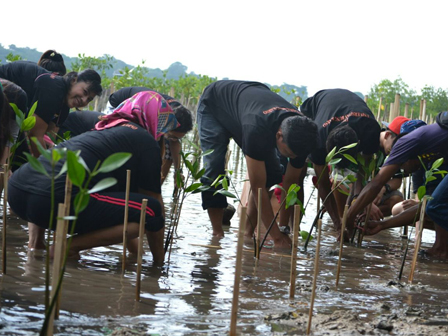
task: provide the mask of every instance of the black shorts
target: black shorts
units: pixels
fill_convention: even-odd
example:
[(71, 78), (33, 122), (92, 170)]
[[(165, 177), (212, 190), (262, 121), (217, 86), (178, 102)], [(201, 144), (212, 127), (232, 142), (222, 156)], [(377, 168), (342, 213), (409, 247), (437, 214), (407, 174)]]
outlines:
[[(74, 227), (74, 233), (82, 234), (123, 224), (124, 223), (125, 201), (125, 192), (101, 192), (89, 195), (90, 197), (89, 202), (85, 210), (80, 213)], [(33, 223), (43, 228), (49, 228), (51, 209), (51, 199), (48, 197), (28, 193), (10, 185), (9, 187), (8, 202), (11, 208), (20, 218)], [(146, 230), (154, 232), (158, 231), (164, 227), (164, 220), (160, 203), (155, 199), (148, 196), (137, 193), (130, 193), (129, 197), (128, 218), (128, 222), (140, 222), (141, 205), (142, 199), (147, 199), (145, 226)], [(62, 200), (55, 200), (55, 208), (51, 229), (55, 228), (58, 204)], [(74, 215), (73, 196), (72, 201), (70, 214)], [(69, 233), (71, 231), (73, 223), (70, 221)]]

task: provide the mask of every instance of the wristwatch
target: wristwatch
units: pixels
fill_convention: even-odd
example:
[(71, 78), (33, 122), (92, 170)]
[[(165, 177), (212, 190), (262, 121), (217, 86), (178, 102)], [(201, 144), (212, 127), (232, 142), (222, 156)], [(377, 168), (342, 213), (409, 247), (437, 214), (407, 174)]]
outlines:
[(391, 189), (390, 190), (390, 185), (386, 183), (385, 185), (386, 193), (390, 193)]

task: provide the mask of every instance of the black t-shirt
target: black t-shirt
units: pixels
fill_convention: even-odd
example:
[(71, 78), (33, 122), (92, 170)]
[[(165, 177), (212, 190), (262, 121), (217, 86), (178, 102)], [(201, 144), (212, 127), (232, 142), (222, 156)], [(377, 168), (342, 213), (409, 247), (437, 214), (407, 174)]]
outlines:
[(171, 107), (173, 109), (182, 105), (172, 97), (168, 95), (160, 93), (156, 91), (149, 88), (143, 87), (126, 87), (121, 89), (120, 89), (113, 93), (109, 97), (109, 102), (111, 106), (115, 108), (125, 100), (131, 97), (139, 92), (146, 91), (151, 91), (159, 93), (167, 102)]
[(62, 124), (66, 118), (69, 112), (69, 108), (66, 103), (66, 98), (69, 88), (64, 78), (56, 75), (39, 66), (35, 62), (21, 61), (17, 61), (6, 64), (0, 66), (0, 77), (9, 80), (22, 88), (27, 95), (27, 105), (29, 110), (36, 101), (38, 102), (35, 114), (48, 124), (51, 120), (58, 126)]
[(83, 111), (76, 111), (70, 112), (68, 116), (63, 125), (59, 128), (58, 135), (62, 137), (64, 133), (68, 131), (70, 132), (70, 138), (86, 132), (92, 130), (97, 122), (99, 122), (99, 117), (105, 114), (95, 111), (81, 110)]
[[(279, 95), (273, 92), (264, 84), (257, 82), (253, 82), (229, 80), (221, 80), (213, 83), (206, 87), (201, 97), (201, 103), (208, 107), (207, 111), (211, 111), (214, 116), (242, 149), (243, 153), (256, 160), (263, 161), (277, 158), (276, 147), (276, 134), (283, 120), (288, 117), (301, 115), (297, 108), (288, 102)], [(293, 166), (298, 168), (303, 166), (308, 153), (290, 161)]]
[[(114, 177), (118, 180), (117, 184), (107, 189), (107, 191), (126, 191), (126, 170), (131, 169), (131, 192), (137, 192), (139, 188), (161, 194), (160, 178), (161, 160), (160, 149), (156, 141), (148, 132), (138, 125), (133, 123), (126, 123), (118, 126), (102, 130), (97, 130), (84, 133), (58, 145), (57, 147), (64, 147), (73, 151), (80, 150), (80, 154), (90, 170), (94, 169), (98, 161), (102, 162), (112, 154), (119, 152), (127, 152), (133, 155), (122, 167), (109, 173), (101, 173), (91, 179), (90, 188), (105, 177)], [(51, 193), (51, 185), (48, 178), (35, 170), (29, 163), (23, 165), (11, 176), (9, 183), (15, 187), (30, 193), (49, 197)], [(55, 194), (58, 199), (63, 199), (65, 190), (66, 173), (55, 180)], [(42, 155), (38, 158), (49, 174), (51, 171), (50, 163)], [(56, 173), (60, 171), (64, 161), (60, 160), (56, 166)], [(74, 185), (73, 194), (77, 193), (78, 189)]]
[(367, 155), (376, 153), (379, 149), (379, 138), (381, 129), (373, 114), (362, 99), (351, 91), (343, 89), (330, 89), (318, 91), (313, 97), (306, 99), (300, 107), (301, 112), (315, 121), (318, 127), (319, 137), (318, 148), (310, 154), (310, 158), (313, 163), (324, 166), (327, 153), (326, 147), (326, 143), (329, 133), (338, 126), (347, 123), (356, 133), (360, 142), (359, 145), (359, 151)]

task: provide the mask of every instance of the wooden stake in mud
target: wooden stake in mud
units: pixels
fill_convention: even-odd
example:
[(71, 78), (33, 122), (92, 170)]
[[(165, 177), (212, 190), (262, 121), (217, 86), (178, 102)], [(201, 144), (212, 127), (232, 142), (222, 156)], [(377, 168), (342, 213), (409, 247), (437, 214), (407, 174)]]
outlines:
[(342, 260), (342, 256), (344, 239), (344, 233), (346, 226), (347, 215), (348, 209), (348, 204), (346, 204), (344, 209), (342, 223), (341, 230), (340, 243), (339, 256), (337, 268), (336, 279), (336, 287), (337, 287), (339, 282), (339, 278)]
[(425, 196), (422, 201), (420, 213), (419, 224), (419, 231), (417, 237), (416, 237), (414, 254), (408, 281), (412, 283), (416, 265), (418, 254), (420, 247), (422, 235), (424, 224), (425, 212), (427, 200), (429, 200)]
[(297, 256), (298, 238), (300, 226), (301, 209), (299, 205), (294, 205), (294, 221), (293, 236), (291, 254), (291, 260), (290, 283), (289, 299), (294, 299), (295, 293), (296, 283), (297, 271), (296, 266), (297, 268)]
[(310, 303), (309, 316), (306, 335), (307, 334), (308, 336), (310, 333), (311, 328), (313, 311), (315, 295), (317, 279), (318, 274), (319, 262), (320, 245), (321, 235), (321, 230), (322, 222), (320, 218), (318, 221), (318, 234), (316, 247), (315, 256), (314, 270), (313, 281), (311, 299)]
[(381, 114), (382, 101), (383, 97), (380, 97), (377, 116), (377, 121), (380, 122)]
[(258, 188), (258, 206), (257, 211), (258, 209), (257, 216), (257, 224), (256, 243), (256, 258), (259, 259), (260, 257), (260, 248), (261, 238), (262, 212), (262, 188)]
[(8, 164), (4, 164), (4, 171), (2, 174), (4, 188), (3, 209), (3, 220), (2, 241), (2, 274), (6, 274), (7, 263), (6, 258), (7, 258), (6, 247), (7, 217), (7, 209), (8, 187)]
[[(52, 285), (50, 302), (55, 298), (56, 294), (57, 287), (61, 276), (61, 272), (62, 268), (61, 262), (64, 258), (64, 248), (66, 240), (66, 233), (68, 230), (68, 222), (63, 219), (66, 213), (66, 209), (64, 204), (60, 203), (58, 207), (58, 217), (55, 236), (54, 257), (52, 276)], [(56, 313), (56, 304), (54, 304), (51, 312), (47, 330), (47, 335), (53, 335), (53, 323)], [(60, 289), (59, 291), (58, 297), (60, 294)]]
[(139, 234), (137, 264), (137, 268), (136, 291), (136, 301), (140, 301), (141, 278), (142, 263), (143, 249), (143, 242), (145, 230), (145, 221), (146, 215), (147, 199), (143, 199), (142, 201), (140, 221), (139, 230)]
[(244, 235), (246, 223), (246, 218), (247, 208), (243, 206), (241, 209), (239, 230), (238, 233), (238, 238), (236, 258), (236, 264), (234, 284), (233, 294), (231, 315), (230, 332), (230, 336), (236, 336), (236, 325), (238, 309), (239, 295), (240, 282), (242, 262)]
[[(409, 103), (406, 103), (405, 106), (404, 113), (404, 117), (408, 118), (409, 110), (409, 105), (410, 107)], [(412, 118), (413, 117), (409, 118), (412, 119)]]
[(395, 94), (394, 107), (394, 118), (395, 118), (400, 115), (400, 101), (401, 95), (399, 94)]
[(123, 234), (123, 247), (122, 268), (122, 273), (126, 272), (125, 271), (126, 262), (127, 250), (126, 252), (127, 244), (127, 233), (128, 219), (129, 203), (130, 183), (131, 171), (127, 169), (126, 182), (125, 203), (124, 219)]
[[(58, 260), (54, 255), (53, 264), (58, 263), (61, 270), (64, 262), (64, 252), (66, 251), (67, 243), (67, 236), (69, 224), (68, 220), (64, 220), (64, 224), (62, 227), (63, 232), (61, 234), (62, 238), (60, 244), (62, 244), (62, 252)], [(64, 202), (65, 212), (65, 216), (70, 216), (71, 199), (72, 187), (72, 183), (70, 179), (68, 173), (66, 176), (65, 195)], [(55, 307), (54, 316), (55, 320), (59, 318), (60, 303), (61, 297), (62, 287), (62, 283), (59, 291)], [(54, 236), (54, 242), (56, 245), (57, 232), (58, 228), (57, 227)]]

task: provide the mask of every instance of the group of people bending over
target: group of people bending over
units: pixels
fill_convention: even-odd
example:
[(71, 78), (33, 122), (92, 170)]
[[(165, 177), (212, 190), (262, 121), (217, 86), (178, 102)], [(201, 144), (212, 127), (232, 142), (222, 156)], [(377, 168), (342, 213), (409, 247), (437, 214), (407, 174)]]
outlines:
[[(78, 152), (90, 170), (115, 152), (129, 152), (132, 158), (115, 171), (99, 174), (90, 181), (90, 188), (105, 177), (116, 177), (117, 184), (105, 190), (90, 194), (87, 208), (78, 215), (70, 252), (74, 256), (82, 250), (121, 242), (123, 238), (126, 180), (126, 171), (131, 169), (128, 227), (129, 250), (134, 253), (142, 198), (148, 199), (145, 223), (147, 239), (156, 265), (163, 263), (164, 218), (165, 214), (161, 193), (161, 184), (168, 170), (162, 171), (163, 164), (174, 162), (175, 170), (180, 168), (180, 139), (194, 127), (192, 113), (173, 98), (144, 87), (123, 88), (110, 96), (111, 111), (104, 113), (80, 110), (102, 91), (100, 75), (91, 69), (79, 73), (49, 70), (31, 62), (17, 61), (0, 66), (1, 92), (0, 96), (1, 130), (0, 144), (4, 161), (11, 164), (13, 172), (9, 180), (8, 202), (14, 212), (29, 223), (29, 248), (44, 248), (44, 230), (56, 223), (50, 223), (51, 203), (51, 182), (22, 159), (26, 151), (37, 158), (50, 175), (53, 169), (50, 162), (40, 154), (33, 137), (46, 149), (54, 145), (46, 136), (64, 138), (70, 131), (70, 139), (59, 143), (57, 147)], [(402, 197), (396, 193), (402, 178), (395, 174), (403, 170), (409, 173), (419, 168), (419, 156), (427, 163), (447, 155), (448, 142), (447, 113), (441, 113), (436, 124), (419, 127), (413, 120), (398, 118), (383, 130), (365, 102), (354, 93), (343, 89), (331, 89), (319, 91), (297, 108), (259, 82), (221, 80), (206, 86), (199, 101), (196, 116), (202, 151), (213, 149), (212, 153), (202, 158), (205, 172), (200, 181), (208, 186), (224, 171), (227, 147), (231, 138), (240, 146), (245, 156), (251, 190), (247, 212), (249, 219), (245, 235), (252, 238), (256, 225), (258, 189), (262, 190), (262, 223), (267, 228), (274, 218), (269, 187), (282, 182), (286, 191), (292, 183), (303, 184), (308, 160), (312, 162), (318, 179), (319, 194), (337, 230), (341, 233), (341, 209), (345, 203), (351, 204), (347, 218), (348, 231), (353, 230), (356, 219), (370, 203), (374, 202), (371, 212), (373, 221), (366, 224), (366, 234), (373, 234), (384, 228), (408, 224), (409, 213), (416, 210), (414, 206), (390, 220), (395, 222), (380, 221)], [(325, 158), (334, 147), (340, 148), (353, 143), (358, 144), (346, 152), (356, 159), (358, 152), (367, 162), (379, 151), (389, 156), (373, 180), (363, 186), (361, 170), (342, 155), (337, 167), (357, 172), (359, 177), (351, 189), (352, 198), (341, 199), (341, 194), (332, 191), (331, 176)], [(427, 214), (434, 223), (437, 234), (433, 254), (446, 256), (448, 249), (448, 225), (444, 220), (448, 182), (444, 178), (436, 187), (427, 208)], [(202, 207), (208, 212), (215, 237), (223, 237), (223, 214), (227, 204), (226, 197), (212, 189), (202, 192)], [(290, 209), (281, 208), (279, 225), (274, 225), (269, 234), (277, 247), (289, 247), (292, 239), (280, 229), (289, 225)], [(19, 133), (10, 103), (14, 103), (26, 114), (37, 101), (34, 127), (25, 134)], [(64, 202), (66, 172), (54, 182), (55, 204)], [(7, 147), (20, 140), (22, 144), (11, 159)], [(61, 170), (65, 161), (60, 159), (54, 170), (55, 175)]]

